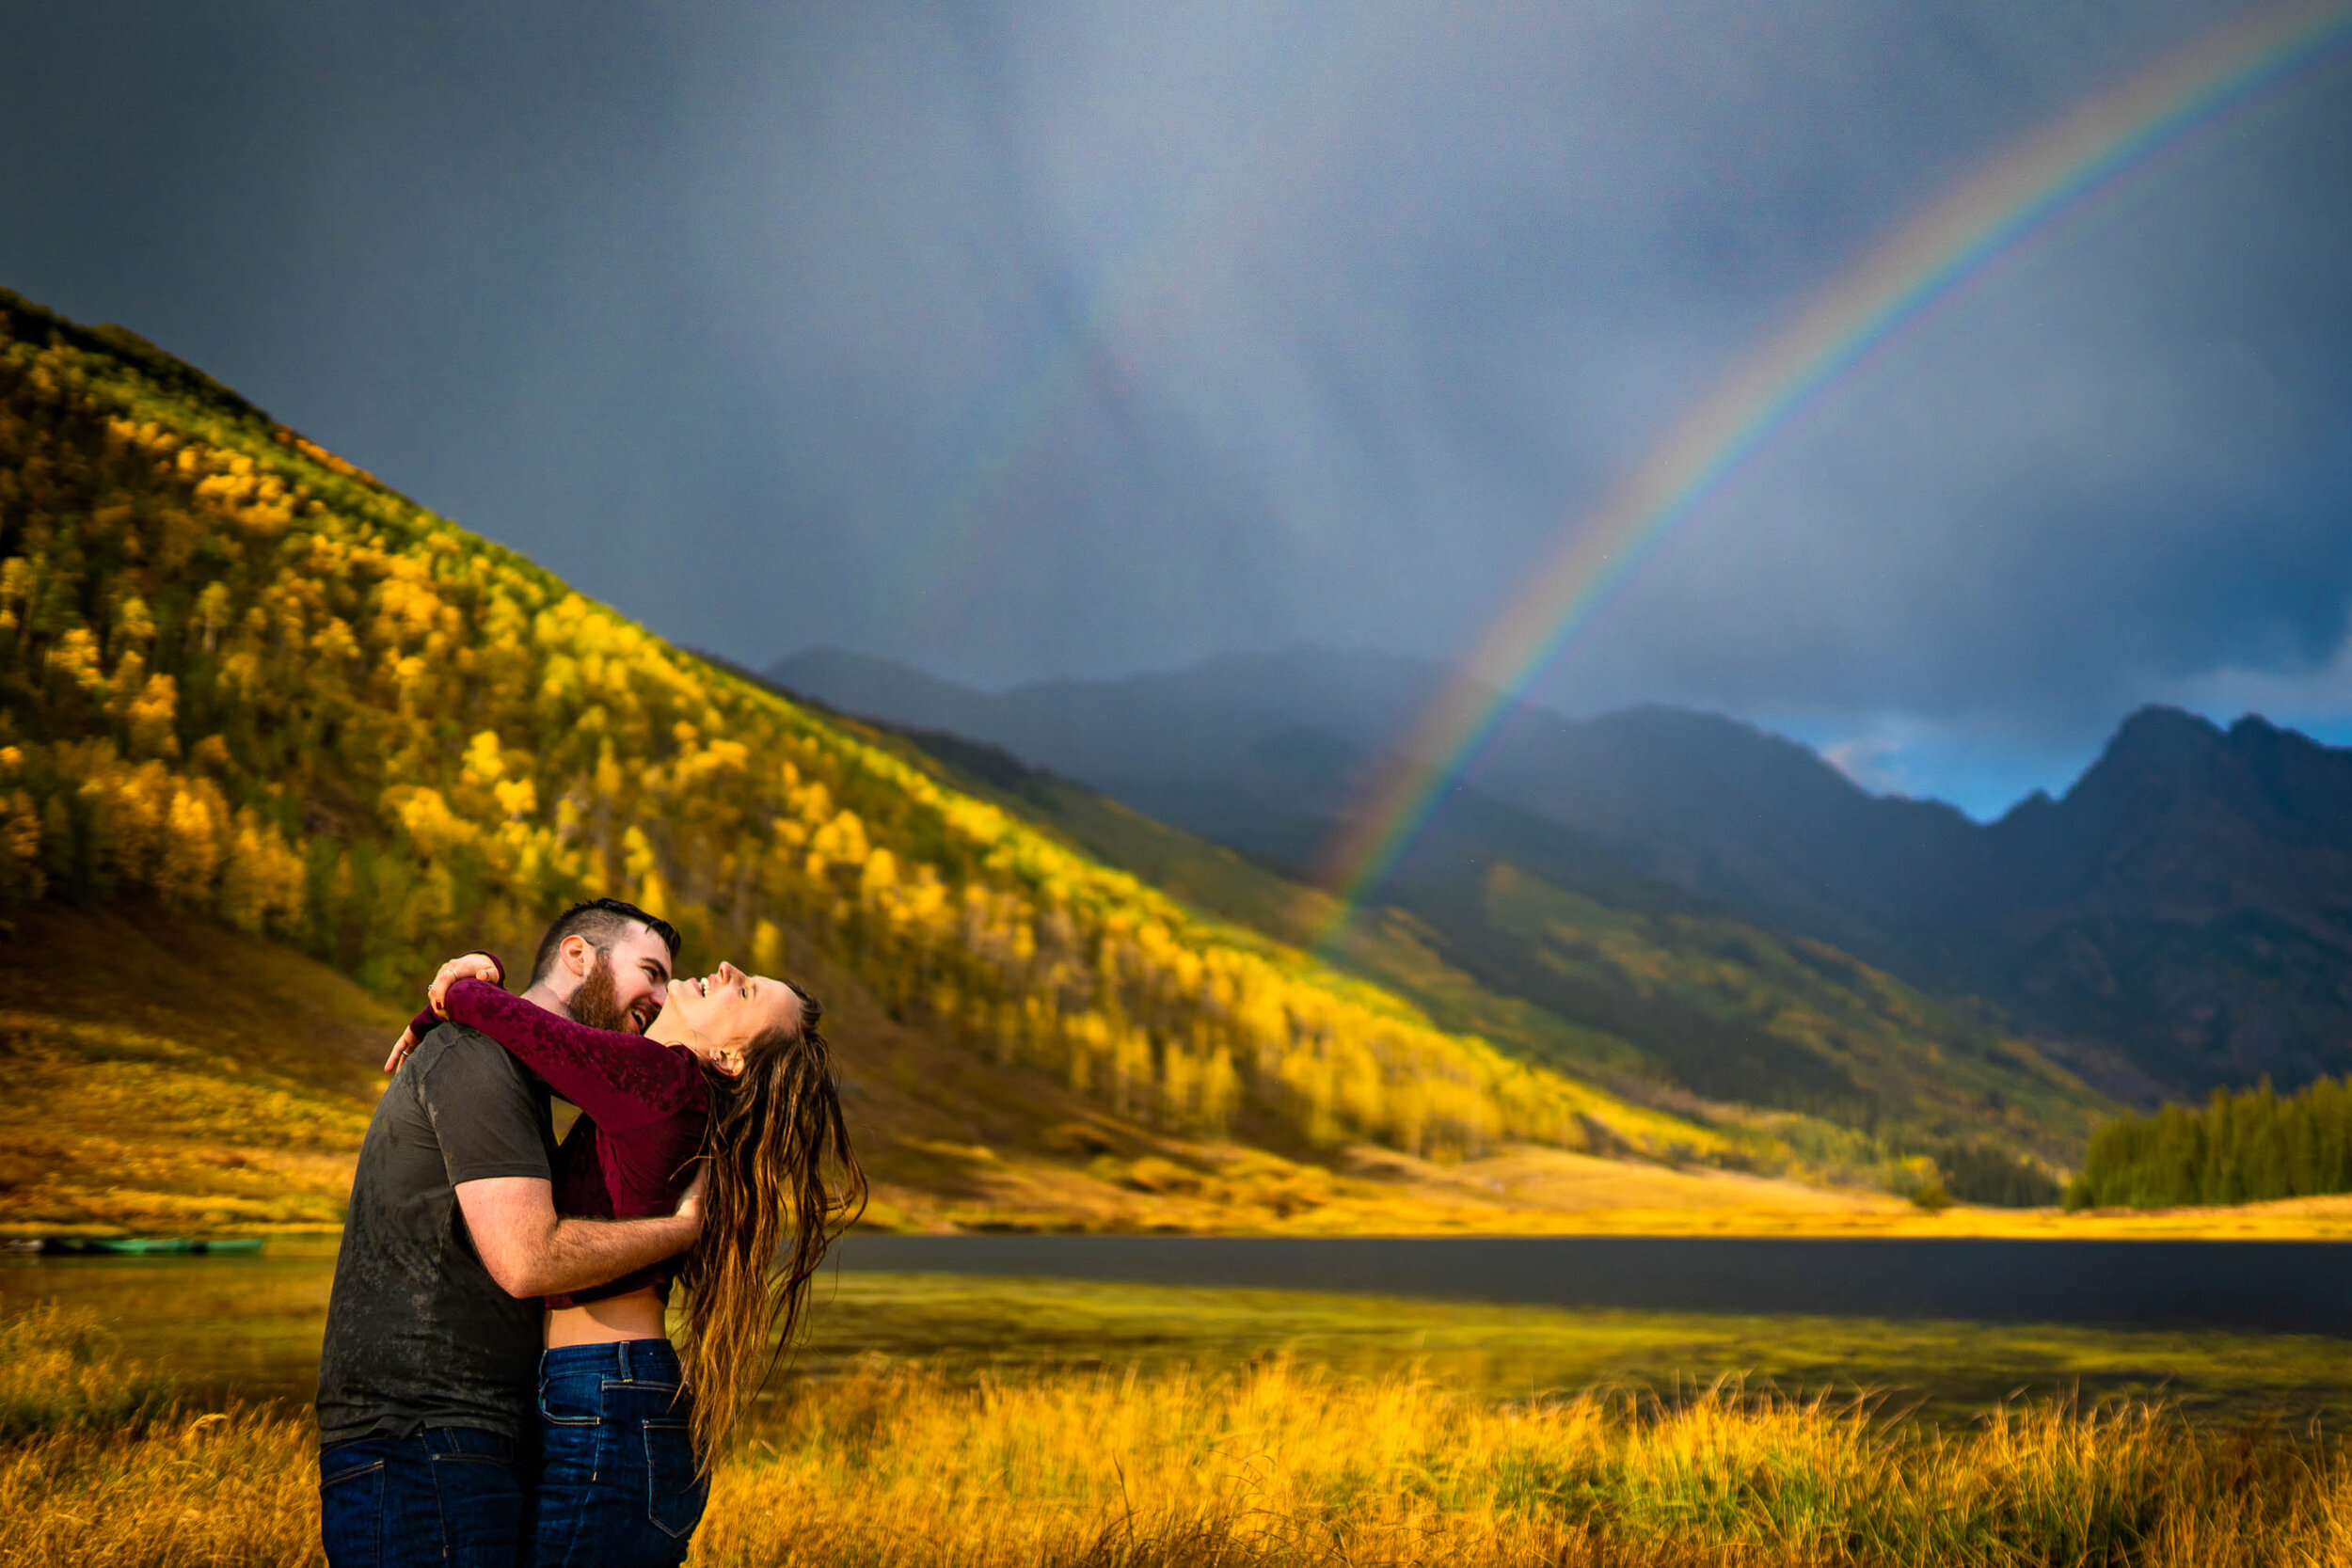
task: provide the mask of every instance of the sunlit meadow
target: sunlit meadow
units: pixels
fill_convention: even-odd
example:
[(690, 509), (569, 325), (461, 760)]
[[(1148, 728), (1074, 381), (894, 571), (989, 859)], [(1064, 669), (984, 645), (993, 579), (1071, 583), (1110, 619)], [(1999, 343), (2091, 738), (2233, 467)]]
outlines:
[[(2333, 1428), (2352, 1391), (2338, 1346), (2322, 1339), (1554, 1310), (1305, 1294), (849, 1274), (828, 1290), (813, 1333), (720, 1471), (693, 1560), (699, 1563), (2231, 1563), (2352, 1560), (2352, 1467)], [(299, 1401), (306, 1332), (323, 1300), (321, 1260), (292, 1260), (245, 1275), (279, 1361), (225, 1368), (201, 1342), (209, 1313), (132, 1322), (169, 1265), (24, 1265), (2, 1272), (9, 1386), (0, 1422), (0, 1563), (225, 1564), (316, 1562), (313, 1436)], [(238, 1268), (222, 1264), (193, 1305), (214, 1300)], [(25, 1307), (32, 1290), (60, 1283), (64, 1301)]]

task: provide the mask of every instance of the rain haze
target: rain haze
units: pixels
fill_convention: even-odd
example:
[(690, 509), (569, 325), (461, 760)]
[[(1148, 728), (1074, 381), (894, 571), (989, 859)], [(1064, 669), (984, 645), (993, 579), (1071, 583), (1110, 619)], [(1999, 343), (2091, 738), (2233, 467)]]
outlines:
[[(83, 320), (124, 323), (447, 516), (522, 551), (667, 636), (755, 667), (815, 643), (885, 655), (977, 686), (1169, 668), (1227, 649), (1315, 644), (1454, 659), (1684, 410), (1909, 214), (2071, 106), (2247, 13), (2215, 4), (1672, 4), (1637, 7), (49, 7), (13, 20), (0, 71), (0, 283)], [(2074, 202), (1811, 406), (1708, 501), (1535, 682), (1534, 697), (1576, 715), (1645, 700), (1715, 708), (1801, 736), (1871, 787), (1951, 799), (1980, 816), (2073, 777), (2131, 706), (2160, 700), (2352, 740), (2352, 49), (2340, 47)]]

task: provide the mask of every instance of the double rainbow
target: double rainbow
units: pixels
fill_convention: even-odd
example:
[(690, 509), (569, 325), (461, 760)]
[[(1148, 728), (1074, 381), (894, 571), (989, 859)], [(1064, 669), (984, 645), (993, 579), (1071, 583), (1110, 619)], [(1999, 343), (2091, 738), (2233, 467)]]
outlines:
[(1339, 835), (1327, 859), (1340, 899), (1318, 944), (1327, 948), (1360, 905), (1375, 893), (1536, 675), (1555, 659), (1680, 523), (1820, 394), (2053, 218), (2153, 157), (2291, 84), (2327, 68), (2352, 37), (2352, 0), (2307, 0), (2233, 23), (2157, 62), (2025, 138), (1913, 216), (1819, 294), (1795, 320), (1699, 402), (1513, 597), (1393, 752), (1387, 768)]

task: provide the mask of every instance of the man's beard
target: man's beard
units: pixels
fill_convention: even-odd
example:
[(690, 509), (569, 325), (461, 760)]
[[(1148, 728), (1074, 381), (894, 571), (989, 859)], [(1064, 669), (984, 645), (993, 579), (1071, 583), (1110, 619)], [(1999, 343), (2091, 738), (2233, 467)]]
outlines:
[(576, 1022), (593, 1028), (634, 1032), (630, 1016), (621, 1005), (613, 974), (608, 955), (598, 951), (593, 966), (568, 1002), (568, 1010)]

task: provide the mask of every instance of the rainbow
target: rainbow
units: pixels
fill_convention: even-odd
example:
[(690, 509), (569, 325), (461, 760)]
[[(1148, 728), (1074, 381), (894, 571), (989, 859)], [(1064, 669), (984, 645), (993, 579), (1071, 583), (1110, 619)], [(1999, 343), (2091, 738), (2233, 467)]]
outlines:
[(1991, 263), (2093, 192), (2292, 80), (2313, 74), (2352, 37), (2352, 0), (2309, 0), (2239, 20), (2167, 56), (2026, 136), (1912, 216), (1813, 299), (1790, 324), (1715, 386), (1571, 533), (1565, 544), (1514, 594), (1450, 680), (1420, 715), (1333, 843), (1326, 863), (1340, 898), (1316, 944), (1327, 953), (1360, 906), (1376, 892), (1532, 682), (1588, 626), (1673, 531), (1830, 387), (1845, 380), (1902, 328), (1951, 298)]

